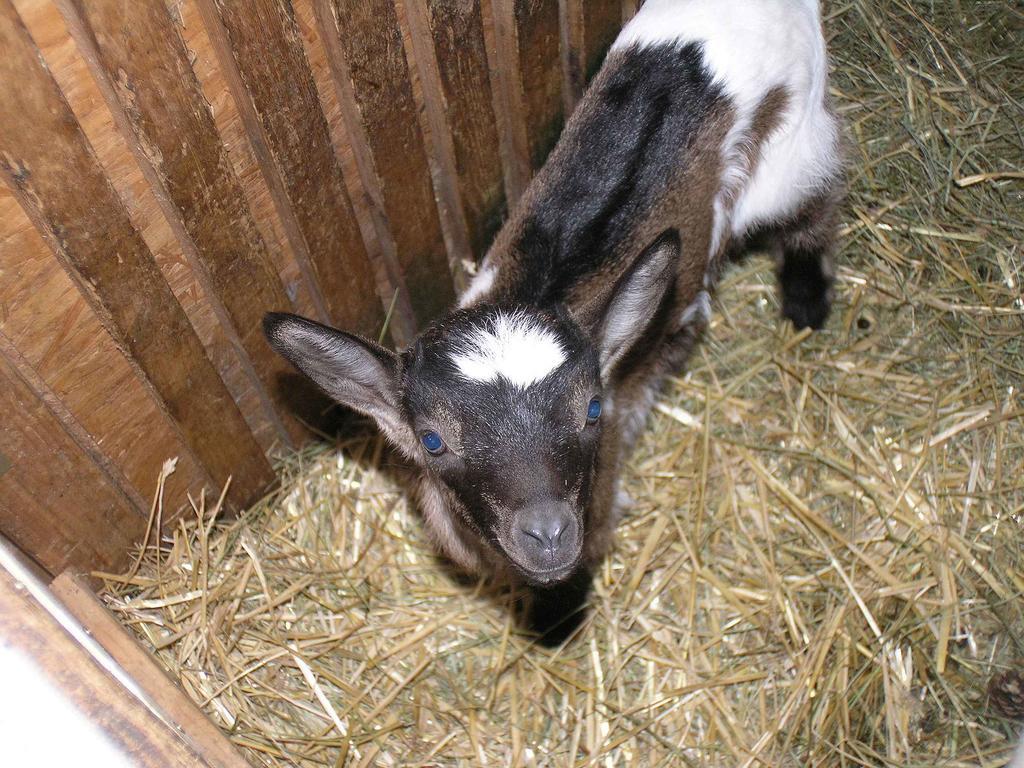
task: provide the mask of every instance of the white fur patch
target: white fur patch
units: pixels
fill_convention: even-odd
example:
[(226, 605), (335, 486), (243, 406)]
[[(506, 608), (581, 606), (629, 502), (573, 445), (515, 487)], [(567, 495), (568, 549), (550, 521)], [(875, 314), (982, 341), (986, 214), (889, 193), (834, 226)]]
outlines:
[(721, 150), (722, 160), (722, 175), (719, 182), (719, 188), (713, 201), (713, 217), (711, 239), (707, 256), (709, 261), (717, 256), (723, 245), (733, 206), (749, 179), (749, 155), (745, 151), (745, 146), (749, 141), (749, 132), (751, 115), (738, 115), (737, 120), (726, 134)]
[[(720, 194), (715, 198), (713, 237), (709, 256), (715, 256), (728, 231), (738, 236), (754, 225), (786, 218), (830, 181), (839, 169), (838, 125), (825, 106), (828, 62), (822, 32), (818, 0), (648, 0), (615, 41), (614, 48), (701, 43), (706, 64), (715, 81), (731, 99), (736, 109), (736, 122), (721, 148), (724, 168)], [(780, 125), (763, 147), (752, 177), (743, 149), (754, 114), (768, 92), (780, 87), (785, 89), (789, 99)]]
[(1024, 733), (1022, 733), (1020, 742), (1007, 768), (1024, 768)]
[(818, 0), (647, 0), (633, 19), (626, 25), (613, 45), (615, 49), (639, 45), (675, 45), (697, 42), (702, 44), (706, 62), (714, 78), (734, 100), (747, 105), (758, 102), (768, 90), (778, 85), (790, 84), (802, 91), (809, 91), (815, 79), (819, 53), (824, 56), (824, 44), (821, 38)]
[(452, 360), (461, 375), (472, 381), (487, 382), (502, 378), (516, 386), (525, 387), (543, 379), (565, 362), (566, 354), (558, 339), (548, 330), (522, 312), (498, 313), (487, 326), (475, 328), (462, 338), (452, 356)]
[(460, 297), (458, 303), (459, 308), (464, 308), (470, 306), (491, 290), (495, 279), (497, 270), (493, 265), (484, 265), (472, 280), (467, 288)]
[(680, 317), (679, 324), (680, 329), (694, 323), (704, 325), (710, 320), (711, 312), (711, 302), (709, 293), (706, 291), (700, 291), (693, 302), (685, 308)]
[(463, 541), (443, 493), (436, 484), (427, 478), (422, 478), (418, 488), (418, 497), (426, 525), (436, 545), (455, 562), (470, 572), (479, 573), (481, 566), (480, 559), (470, 546)]

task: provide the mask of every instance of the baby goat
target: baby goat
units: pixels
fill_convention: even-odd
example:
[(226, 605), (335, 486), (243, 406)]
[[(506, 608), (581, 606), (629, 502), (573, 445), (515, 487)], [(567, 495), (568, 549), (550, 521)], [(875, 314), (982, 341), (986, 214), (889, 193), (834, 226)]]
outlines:
[(456, 309), (427, 329), (406, 351), (395, 354), (369, 341), (289, 314), (268, 314), (264, 329), (273, 346), (336, 400), (373, 417), (389, 440), (420, 468), (418, 497), (427, 526), (442, 551), (468, 571), (488, 571), (528, 586), (532, 593), (531, 624), (547, 644), (562, 641), (579, 622), (594, 568), (607, 555), (621, 510), (616, 502), (619, 474), (665, 374), (679, 370), (710, 316), (710, 294), (727, 262), (756, 247), (778, 253), (783, 313), (798, 327), (821, 327), (829, 310), (832, 276), (830, 261), (841, 181), (838, 126), (827, 100), (827, 61), (817, 0), (649, 0), (622, 31), (551, 154), (500, 233)]

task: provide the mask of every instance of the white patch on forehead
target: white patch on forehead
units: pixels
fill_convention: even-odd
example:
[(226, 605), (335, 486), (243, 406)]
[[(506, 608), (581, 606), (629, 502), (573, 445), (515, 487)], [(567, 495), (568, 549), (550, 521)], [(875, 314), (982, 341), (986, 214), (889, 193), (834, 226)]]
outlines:
[(466, 378), (473, 381), (486, 382), (502, 378), (516, 386), (525, 387), (543, 379), (564, 363), (566, 359), (565, 350), (552, 332), (522, 312), (514, 312), (510, 314), (500, 313), (493, 317), (487, 325), (470, 330), (459, 340), (451, 357), (458, 371)]

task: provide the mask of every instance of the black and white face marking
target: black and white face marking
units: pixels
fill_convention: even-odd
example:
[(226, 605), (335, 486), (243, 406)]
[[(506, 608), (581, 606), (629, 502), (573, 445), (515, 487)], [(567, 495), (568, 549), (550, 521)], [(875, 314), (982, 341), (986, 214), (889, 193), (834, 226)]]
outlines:
[(559, 308), (482, 305), (454, 311), (422, 334), (410, 350), (398, 355), (372, 342), (293, 315), (267, 314), (263, 328), (272, 346), (339, 402), (373, 417), (392, 443), (421, 467), (433, 489), (440, 508), (425, 509), (425, 519), (449, 552), (466, 552), (461, 542), (453, 542), (455, 518), (477, 537), (479, 545), (505, 558), (522, 577), (536, 585), (568, 580), (581, 561), (597, 457), (601, 447), (601, 421), (609, 419), (617, 366), (644, 335), (674, 280), (680, 245), (678, 234), (670, 229), (651, 244), (619, 278), (603, 306), (594, 306), (578, 321)]
[(570, 318), (534, 309), (483, 307), (456, 313), (424, 334), (403, 359), (402, 404), (405, 415), (422, 446), (422, 465), (453, 492), (460, 504), (464, 522), (529, 580), (543, 584), (565, 578), (580, 561), (585, 530), (585, 514), (600, 432), (601, 388), (597, 350)]

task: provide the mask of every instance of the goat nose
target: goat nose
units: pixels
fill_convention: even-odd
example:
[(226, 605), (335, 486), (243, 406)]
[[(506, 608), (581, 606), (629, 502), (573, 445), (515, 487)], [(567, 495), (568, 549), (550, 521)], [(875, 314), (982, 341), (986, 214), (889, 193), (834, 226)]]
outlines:
[(534, 506), (525, 510), (521, 513), (517, 522), (519, 546), (530, 558), (537, 558), (541, 561), (559, 557), (576, 541), (576, 522), (571, 509), (565, 504), (556, 503)]
[(523, 526), (523, 531), (526, 535), (540, 544), (545, 550), (552, 551), (556, 550), (560, 543), (562, 535), (565, 531), (565, 521), (560, 518), (540, 518)]

